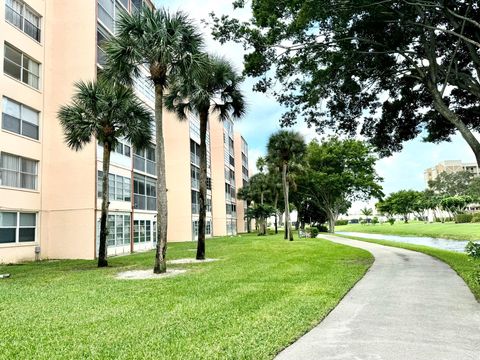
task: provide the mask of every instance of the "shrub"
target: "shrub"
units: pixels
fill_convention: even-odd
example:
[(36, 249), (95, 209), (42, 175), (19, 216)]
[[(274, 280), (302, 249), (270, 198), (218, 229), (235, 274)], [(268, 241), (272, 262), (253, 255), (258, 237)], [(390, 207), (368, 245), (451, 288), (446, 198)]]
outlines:
[(394, 218), (390, 218), (387, 220), (390, 225), (393, 225), (394, 224), (396, 220)]
[(337, 220), (335, 223), (336, 227), (337, 226), (347, 225), (348, 224), (348, 220)]
[(360, 220), (360, 224), (364, 225), (368, 223), (367, 222), (366, 220)]
[(471, 214), (457, 214), (455, 217), (455, 223), (468, 223), (472, 222), (473, 215)]
[(471, 259), (470, 259), (474, 264), (474, 270), (471, 276), (474, 281), (478, 284), (480, 284), (480, 243), (476, 243), (470, 240), (465, 249), (465, 250), (467, 254)]
[(317, 226), (319, 232), (328, 232), (328, 227), (325, 225), (321, 225)]
[(379, 222), (379, 221), (378, 217), (373, 217), (373, 218), (371, 222), (373, 225), (380, 223)]
[(472, 218), (471, 222), (474, 223), (479, 223), (480, 221), (480, 213), (474, 213), (472, 217)]
[(316, 237), (319, 233), (319, 229), (316, 227), (311, 227), (310, 230), (310, 237), (312, 238), (316, 238)]

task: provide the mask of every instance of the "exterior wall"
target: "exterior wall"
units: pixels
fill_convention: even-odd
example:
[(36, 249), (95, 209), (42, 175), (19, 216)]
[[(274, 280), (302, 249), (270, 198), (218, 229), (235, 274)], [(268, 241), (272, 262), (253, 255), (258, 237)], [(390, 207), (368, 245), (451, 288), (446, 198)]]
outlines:
[[(235, 180), (236, 186), (237, 191), (244, 186), (243, 182), (245, 178), (243, 174), (242, 167), (243, 163), (242, 162), (242, 142), (246, 142), (245, 141), (239, 132), (235, 132), (234, 142), (235, 154), (235, 172), (236, 176)], [(246, 232), (245, 208), (246, 208), (245, 201), (236, 199), (237, 221), (237, 233), (241, 233)], [(243, 154), (246, 155), (248, 159), (248, 154)], [(246, 180), (248, 182), (248, 176)]]
[(216, 117), (210, 116), (210, 123), (211, 145), (212, 186), (212, 208), (213, 230), (213, 236), (222, 236), (226, 235), (226, 209), (225, 186), (224, 163), (224, 128), (222, 123), (218, 121)]
[(190, 241), (192, 238), (191, 215), (191, 191), (190, 162), (190, 146), (189, 121), (179, 121), (175, 115), (164, 110), (164, 130), (166, 169), (167, 196), (168, 204), (168, 241)]
[(45, 185), (42, 189), (42, 207), (44, 215), (41, 228), (47, 244), (46, 249), (42, 248), (42, 258), (83, 258), (92, 259), (95, 255), (95, 208), (96, 190), (95, 151), (96, 147), (94, 142), (77, 152), (68, 148), (64, 142), (64, 135), (56, 116), (60, 106), (69, 103), (73, 92), (73, 83), (79, 80), (93, 80), (96, 75), (95, 57), (96, 21), (96, 5), (95, 1), (83, 2), (66, 2), (62, 0), (50, 0), (46, 2), (46, 17), (48, 25), (45, 30), (45, 94), (44, 111), (43, 162), (42, 169)]
[(467, 171), (473, 174), (473, 176), (480, 176), (480, 170), (479, 166), (475, 163), (464, 163), (460, 160), (448, 160), (440, 163), (431, 168), (426, 169), (424, 172), (424, 177), (426, 186), (428, 187), (428, 182), (436, 179), (440, 173), (445, 172), (449, 173), (453, 173), (463, 171)]
[[(93, 259), (96, 254), (101, 202), (97, 195), (97, 171), (102, 169), (102, 150), (94, 140), (80, 151), (75, 151), (68, 148), (64, 141), (64, 134), (57, 117), (60, 106), (70, 103), (76, 80), (90, 81), (97, 77), (97, 1), (25, 0), (26, 4), (41, 16), (41, 38), (39, 43), (5, 20), (5, 6), (0, 6), (0, 54), (4, 57), (4, 43), (7, 42), (40, 64), (40, 84), (38, 90), (4, 74), (2, 61), (0, 76), (0, 104), (2, 112), (4, 96), (39, 111), (39, 139), (35, 140), (4, 130), (0, 128), (0, 151), (38, 161), (36, 190), (18, 189), (0, 185), (0, 211), (37, 213), (35, 242), (0, 244), (0, 263), (32, 260), (36, 258), (70, 258)], [(175, 115), (164, 111), (164, 129), (169, 218), (168, 231), (168, 241), (194, 241), (192, 222), (199, 217), (192, 215), (190, 145), (191, 133), (188, 121), (180, 122)], [(207, 214), (207, 221), (212, 220), (212, 234), (218, 236), (227, 234), (227, 220), (231, 223), (236, 219), (238, 232), (243, 231), (243, 202), (237, 202), (237, 214), (227, 215), (226, 205), (229, 200), (225, 194), (225, 168), (229, 143), (224, 141), (224, 125), (212, 114), (210, 121), (210, 168), (207, 175), (213, 180), (208, 194), (212, 196), (212, 212)], [(110, 173), (130, 178), (132, 186), (131, 201), (110, 200), (109, 214), (117, 216), (130, 215), (130, 244), (108, 248), (109, 255), (146, 250), (155, 246), (153, 225), (156, 221), (156, 211), (135, 209), (133, 192), (134, 174), (143, 174), (133, 168), (133, 148), (129, 159), (112, 152)], [(238, 134), (235, 138), (235, 168), (235, 189), (242, 187), (242, 175), (241, 138)], [(149, 224), (151, 241), (141, 244), (133, 242), (138, 233), (133, 224)], [(153, 111), (154, 104), (146, 89), (137, 92), (140, 99)]]
[[(43, 184), (43, 172), (41, 167), (43, 163), (42, 144), (44, 132), (45, 116), (42, 111), (45, 91), (44, 81), (45, 77), (45, 65), (44, 35), (39, 43), (5, 20), (5, 6), (3, 2), (0, 8), (0, 40), (1, 46), (0, 53), (2, 58), (0, 76), (0, 108), (3, 112), (3, 96), (28, 106), (40, 112), (39, 123), (39, 141), (4, 130), (0, 127), (0, 153), (3, 152), (36, 160), (40, 163), (37, 167), (37, 190), (32, 190), (13, 188), (0, 185), (0, 211), (9, 211), (32, 212), (37, 213), (36, 220), (36, 230), (35, 243), (14, 243), (0, 244), (0, 262), (14, 262), (35, 259), (35, 247), (43, 244), (44, 240), (39, 231), (41, 222), (43, 217), (41, 211), (41, 192)], [(40, 79), (40, 85), (38, 90), (5, 74), (3, 66), (4, 62), (4, 42), (6, 42), (41, 64), (39, 71)], [(31, 0), (28, 5), (43, 18), (45, 17), (45, 2), (41, 0)]]

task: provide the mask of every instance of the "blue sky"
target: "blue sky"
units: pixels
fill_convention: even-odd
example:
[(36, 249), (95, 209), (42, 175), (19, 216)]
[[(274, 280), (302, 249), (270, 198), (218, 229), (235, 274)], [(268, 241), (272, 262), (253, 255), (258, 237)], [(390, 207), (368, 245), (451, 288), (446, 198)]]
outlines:
[[(412, 189), (421, 190), (425, 188), (423, 173), (425, 169), (445, 160), (461, 160), (465, 162), (475, 162), (472, 151), (460, 136), (455, 136), (450, 143), (444, 143), (437, 145), (422, 142), (420, 138), (406, 143), (403, 150), (390, 157), (379, 160), (376, 167), (378, 174), (384, 178), (383, 186), (385, 194), (402, 189)], [(264, 94), (256, 93), (251, 90), (254, 81), (248, 78), (243, 87), (249, 106), (249, 111), (245, 118), (238, 122), (236, 126), (242, 133), (249, 145), (250, 164), (254, 165), (256, 159), (265, 153), (265, 148), (268, 137), (279, 128), (279, 119), (283, 111), (272, 97)], [(174, 10), (180, 9), (187, 12), (200, 23), (201, 19), (207, 18), (209, 13), (213, 11), (218, 15), (225, 14), (233, 15), (242, 19), (248, 19), (249, 15), (248, 9), (234, 12), (230, 0), (172, 0), (160, 1), (156, 0), (157, 5), (162, 5)], [(243, 48), (236, 44), (229, 44), (221, 45), (211, 39), (208, 29), (204, 29), (208, 51), (224, 56), (233, 62), (240, 72), (242, 70)], [(301, 121), (294, 128), (302, 133), (308, 141), (316, 136), (314, 130), (307, 128)], [(354, 205), (353, 213), (366, 204), (359, 204)]]

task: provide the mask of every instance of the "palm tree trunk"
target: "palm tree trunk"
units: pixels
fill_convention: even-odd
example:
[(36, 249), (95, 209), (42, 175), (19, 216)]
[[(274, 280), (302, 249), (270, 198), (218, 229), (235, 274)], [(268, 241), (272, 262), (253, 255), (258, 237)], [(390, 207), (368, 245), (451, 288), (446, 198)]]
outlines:
[(278, 192), (276, 191), (274, 203), (275, 215), (274, 224), (275, 230), (275, 234), (278, 234), (278, 220), (277, 222), (278, 214), (277, 208), (278, 202)]
[(285, 207), (285, 234), (284, 238), (293, 241), (293, 235), (291, 232), (290, 218), (289, 207), (289, 185), (287, 179), (287, 163), (285, 162), (284, 161), (282, 175), (282, 180), (284, 189)]
[(168, 214), (166, 180), (165, 167), (165, 154), (163, 132), (163, 115), (162, 111), (163, 105), (163, 89), (161, 85), (157, 84), (155, 86), (155, 109), (156, 131), (156, 147), (155, 151), (156, 161), (157, 189), (157, 196), (156, 200), (157, 210), (157, 242), (154, 267), (153, 271), (157, 274), (166, 272), (167, 229)]
[[(262, 235), (266, 235), (266, 219), (262, 216), (260, 219), (260, 232)], [(264, 193), (262, 190), (261, 195), (261, 205), (265, 204), (264, 203)]]
[[(251, 218), (249, 217), (246, 218), (247, 224), (247, 233), (251, 233)], [(250, 205), (249, 201), (248, 203), (247, 201), (247, 210)]]
[(208, 120), (208, 108), (206, 111), (202, 111), (199, 115), (200, 119), (200, 183), (199, 206), (199, 212), (198, 235), (196, 259), (199, 260), (205, 260), (205, 235), (206, 213), (207, 185), (207, 154), (206, 139)]
[(108, 233), (107, 224), (109, 204), (109, 171), (110, 163), (111, 143), (103, 143), (103, 165), (102, 188), (102, 206), (101, 210), (100, 231), (99, 247), (98, 260), (98, 267), (108, 267), (107, 254), (107, 239)]

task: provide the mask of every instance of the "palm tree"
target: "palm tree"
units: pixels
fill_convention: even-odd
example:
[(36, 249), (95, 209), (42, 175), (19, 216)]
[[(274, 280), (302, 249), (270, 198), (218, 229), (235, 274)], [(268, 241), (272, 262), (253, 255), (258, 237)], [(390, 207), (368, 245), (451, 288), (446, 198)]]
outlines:
[(109, 181), (110, 153), (116, 146), (120, 138), (124, 138), (131, 142), (134, 147), (142, 149), (151, 144), (152, 134), (151, 125), (153, 121), (151, 114), (136, 97), (132, 89), (103, 80), (96, 82), (79, 82), (75, 84), (76, 92), (73, 97), (70, 105), (62, 106), (57, 114), (64, 131), (67, 145), (74, 150), (79, 151), (94, 138), (103, 146), (102, 204), (100, 226), (100, 236), (98, 260), (98, 267), (108, 266), (106, 240), (108, 233), (106, 224), (108, 215), (109, 199)]
[(266, 235), (266, 218), (262, 215), (269, 211), (263, 211), (272, 206), (265, 204), (266, 200), (266, 197), (269, 193), (270, 189), (268, 181), (267, 175), (261, 172), (260, 172), (250, 177), (249, 182), (249, 188), (255, 205), (259, 205), (261, 210), (258, 214), (258, 217), (259, 235)]
[(165, 170), (165, 154), (163, 132), (163, 104), (164, 92), (173, 76), (184, 76), (200, 66), (193, 66), (202, 61), (203, 57), (199, 55), (203, 44), (203, 38), (186, 14), (179, 12), (171, 14), (164, 9), (152, 10), (145, 6), (143, 8), (130, 14), (123, 12), (117, 23), (117, 36), (109, 39), (105, 45), (106, 59), (105, 75), (131, 85), (134, 78), (140, 74), (142, 67), (148, 71), (155, 90), (156, 157), (157, 193), (157, 245), (155, 257), (154, 273), (161, 273), (166, 272), (167, 224), (168, 215)]
[(293, 165), (300, 162), (306, 153), (306, 145), (302, 136), (298, 132), (283, 130), (281, 130), (270, 136), (267, 147), (267, 154), (268, 162), (276, 165), (282, 174), (282, 180), (284, 196), (285, 216), (285, 239), (293, 240), (293, 235), (291, 229), (289, 203), (289, 185), (290, 181), (289, 176), (289, 168)]
[[(239, 189), (238, 188), (237, 195), (237, 199), (245, 201), (247, 206), (247, 210), (250, 206), (253, 200), (253, 195), (252, 190), (249, 184), (246, 184), (246, 185)], [(247, 233), (251, 233), (251, 218), (246, 212), (245, 216), (245, 220), (247, 223)]]
[(228, 61), (222, 58), (207, 55), (205, 63), (187, 80), (183, 77), (175, 77), (169, 88), (169, 92), (165, 99), (165, 105), (168, 110), (174, 111), (181, 120), (187, 119), (188, 113), (198, 114), (200, 122), (200, 183), (198, 237), (196, 259), (205, 260), (205, 234), (207, 187), (207, 153), (206, 138), (210, 112), (217, 112), (219, 121), (223, 121), (233, 118), (237, 119), (242, 117), (245, 113), (246, 102), (240, 88), (241, 78), (236, 72)]
[(370, 217), (373, 213), (373, 210), (370, 208), (364, 207), (366, 208), (364, 208), (360, 210), (362, 214), (366, 216), (366, 221), (368, 224), (369, 220), (369, 215)]

